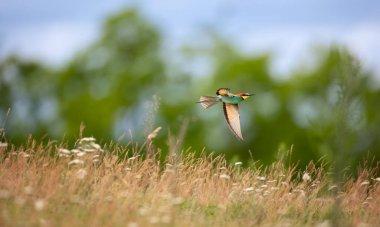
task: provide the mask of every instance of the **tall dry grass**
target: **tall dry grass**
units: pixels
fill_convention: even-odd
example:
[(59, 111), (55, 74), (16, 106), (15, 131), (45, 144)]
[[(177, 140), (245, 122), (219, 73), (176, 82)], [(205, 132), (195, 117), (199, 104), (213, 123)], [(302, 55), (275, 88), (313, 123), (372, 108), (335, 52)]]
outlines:
[[(136, 145), (120, 146), (111, 144), (101, 148), (93, 138), (82, 138), (73, 149), (68, 149), (66, 144), (49, 143), (44, 145), (30, 139), (25, 146), (16, 147), (10, 144), (3, 143), (0, 147), (0, 226), (180, 226), (331, 226), (335, 217), (339, 217), (339, 223), (345, 226), (380, 226), (380, 178), (376, 178), (373, 170), (362, 168), (356, 178), (347, 177), (340, 188), (333, 185), (331, 173), (322, 167), (316, 167), (312, 162), (304, 171), (298, 171), (294, 168), (285, 166), (283, 161), (279, 161), (268, 167), (252, 166), (243, 168), (240, 162), (228, 164), (223, 157), (203, 154), (199, 159), (190, 154), (179, 155), (173, 151), (163, 164), (153, 155), (141, 157), (139, 152), (158, 152), (151, 143), (155, 135), (151, 134), (146, 141), (143, 149)], [(335, 205), (335, 195), (339, 196), (341, 202), (338, 211)]]

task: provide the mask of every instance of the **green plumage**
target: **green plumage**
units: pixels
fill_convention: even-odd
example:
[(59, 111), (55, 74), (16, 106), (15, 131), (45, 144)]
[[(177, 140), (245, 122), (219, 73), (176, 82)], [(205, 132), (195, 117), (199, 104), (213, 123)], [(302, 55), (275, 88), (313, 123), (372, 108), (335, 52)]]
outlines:
[(238, 96), (221, 96), (221, 101), (225, 103), (233, 104), (237, 104), (244, 100), (242, 97)]

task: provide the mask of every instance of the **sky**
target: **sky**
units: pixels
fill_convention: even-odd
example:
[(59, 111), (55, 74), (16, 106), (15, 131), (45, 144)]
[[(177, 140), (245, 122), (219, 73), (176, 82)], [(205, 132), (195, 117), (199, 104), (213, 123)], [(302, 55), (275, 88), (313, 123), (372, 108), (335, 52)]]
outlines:
[(162, 31), (165, 46), (172, 49), (187, 44), (202, 44), (204, 37), (201, 32), (206, 28), (212, 27), (233, 43), (244, 52), (251, 54), (272, 53), (274, 58), (272, 68), (273, 72), (277, 74), (287, 74), (300, 64), (312, 64), (313, 46), (327, 46), (335, 44), (344, 45), (360, 59), (365, 67), (373, 71), (380, 79), (380, 1), (372, 0), (312, 0), (308, 1), (300, 0), (253, 0), (249, 1), (227, 0), (129, 0), (125, 1), (119, 0), (102, 1), (98, 0), (83, 0), (79, 1), (69, 0), (0, 0), (0, 59), (14, 52), (25, 58), (37, 59), (53, 66), (63, 65), (80, 50), (84, 48), (97, 38), (103, 21), (110, 15), (126, 7), (133, 7), (137, 9)]

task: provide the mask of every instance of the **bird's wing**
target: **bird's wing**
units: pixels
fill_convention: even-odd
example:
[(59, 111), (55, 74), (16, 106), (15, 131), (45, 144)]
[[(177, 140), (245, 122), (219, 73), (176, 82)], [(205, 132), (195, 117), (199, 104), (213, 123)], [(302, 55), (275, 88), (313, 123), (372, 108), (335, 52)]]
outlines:
[(223, 107), (225, 118), (229, 127), (231, 130), (239, 140), (243, 140), (240, 124), (240, 116), (238, 106), (239, 105), (235, 104), (223, 103)]
[(218, 102), (220, 100), (216, 97), (208, 96), (201, 96), (200, 99), (201, 100), (197, 103), (199, 103), (203, 106), (202, 107), (206, 109), (212, 106)]

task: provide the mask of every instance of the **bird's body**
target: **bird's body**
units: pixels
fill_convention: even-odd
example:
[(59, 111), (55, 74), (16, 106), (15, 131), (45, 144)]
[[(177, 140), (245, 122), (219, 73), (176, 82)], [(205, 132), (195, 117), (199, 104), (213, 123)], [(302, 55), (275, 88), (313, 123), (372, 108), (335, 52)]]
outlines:
[(254, 94), (246, 93), (232, 94), (228, 88), (221, 88), (216, 91), (217, 97), (209, 96), (201, 96), (199, 103), (206, 109), (214, 105), (219, 102), (223, 102), (223, 110), (227, 124), (231, 130), (235, 135), (238, 139), (243, 140), (241, 132), (240, 123), (240, 116), (238, 108), (238, 104)]
[(233, 96), (222, 96), (221, 99), (222, 102), (232, 104), (237, 104), (244, 100), (241, 96), (231, 95)]

